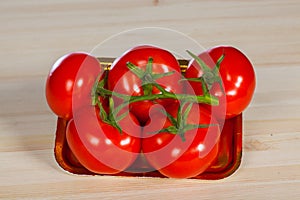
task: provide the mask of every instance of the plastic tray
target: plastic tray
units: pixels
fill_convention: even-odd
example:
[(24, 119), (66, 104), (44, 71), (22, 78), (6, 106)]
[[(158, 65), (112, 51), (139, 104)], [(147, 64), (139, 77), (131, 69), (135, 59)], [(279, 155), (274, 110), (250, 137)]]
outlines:
[[(213, 164), (204, 173), (192, 178), (197, 179), (201, 179), (212, 180), (221, 179), (229, 176), (235, 172), (240, 165), (242, 156), (242, 129), (243, 131), (242, 122), (242, 114), (237, 116), (229, 119), (226, 119), (221, 133), (220, 143), (219, 150), (217, 158)], [(57, 125), (54, 151), (56, 160), (59, 165), (65, 170), (72, 173), (76, 174), (95, 175), (101, 175), (89, 171), (80, 164), (74, 156), (69, 147), (66, 141), (66, 127), (68, 122), (61, 118), (57, 118)], [(123, 172), (109, 176), (131, 176), (136, 177), (140, 176), (145, 177), (165, 177), (157, 171), (150, 171), (150, 167), (145, 159), (141, 155), (130, 167), (130, 171), (134, 171), (134, 169), (140, 169), (136, 171), (148, 171), (136, 173), (130, 172)], [(108, 69), (113, 59), (109, 58), (100, 58), (102, 67)], [(183, 71), (185, 70), (188, 62), (187, 60), (178, 60), (181, 66)]]

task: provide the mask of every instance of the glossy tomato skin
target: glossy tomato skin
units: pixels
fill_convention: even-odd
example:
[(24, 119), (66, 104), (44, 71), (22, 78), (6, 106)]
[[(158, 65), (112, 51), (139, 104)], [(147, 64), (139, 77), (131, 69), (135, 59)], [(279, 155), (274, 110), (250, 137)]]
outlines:
[(98, 76), (102, 72), (101, 69), (100, 64), (96, 58), (86, 53), (82, 52), (75, 52), (66, 55), (57, 60), (50, 71), (46, 83), (46, 96), (47, 102), (52, 111), (59, 117), (67, 119), (71, 119), (73, 114), (72, 110), (81, 107), (82, 105), (86, 105), (91, 104), (92, 100), (91, 95), (92, 88)]
[[(146, 45), (142, 45), (133, 48), (124, 53), (123, 55), (114, 61), (111, 67), (108, 77), (108, 89), (116, 92), (132, 96), (139, 96), (144, 95), (142, 87), (142, 83), (141, 79), (128, 69), (127, 62), (130, 62), (135, 65), (144, 70), (145, 70), (147, 64), (150, 57), (153, 58), (152, 70), (154, 74), (159, 74), (169, 72), (174, 72), (174, 74), (160, 78), (156, 79), (157, 83), (167, 90), (174, 93), (181, 93), (182, 89), (181, 85), (179, 83), (181, 76), (180, 66), (178, 62), (174, 56), (169, 52), (163, 49), (157, 47)], [(130, 104), (129, 108), (133, 114), (137, 116), (138, 120), (143, 124), (149, 119), (149, 110), (153, 104), (159, 103), (163, 105), (165, 104), (174, 103), (174, 100), (164, 99), (165, 100), (151, 101), (143, 101)], [(153, 94), (157, 94), (161, 92), (158, 89), (154, 87), (152, 91)], [(123, 101), (119, 99), (116, 99), (115, 102), (118, 105)]]
[(196, 104), (192, 108), (187, 121), (192, 124), (213, 124), (215, 125), (208, 128), (199, 128), (186, 131), (184, 134), (185, 141), (183, 141), (180, 135), (166, 132), (152, 134), (155, 132), (161, 127), (165, 128), (171, 125), (170, 121), (160, 112), (155, 113), (151, 118), (152, 122), (145, 126), (143, 131), (142, 150), (148, 162), (164, 176), (172, 178), (192, 178), (204, 172), (213, 162), (217, 158), (220, 134), (220, 130), (216, 120), (210, 115), (209, 111)]
[(141, 149), (141, 140), (140, 138), (141, 130), (135, 117), (130, 113), (120, 121), (120, 125), (123, 130), (121, 133), (114, 127), (102, 121), (99, 116), (99, 112), (98, 108), (91, 106), (83, 108), (75, 114), (74, 118), (69, 121), (66, 131), (66, 138), (69, 146), (72, 152), (79, 162), (87, 169), (92, 172), (99, 174), (115, 174), (126, 170), (136, 159)]
[[(236, 116), (246, 109), (252, 99), (254, 92), (256, 84), (255, 73), (253, 66), (249, 59), (238, 49), (234, 47), (230, 46), (219, 46), (209, 49), (198, 57), (205, 54), (206, 58), (208, 54), (211, 59), (207, 64), (209, 67), (213, 68), (220, 57), (223, 55), (225, 56), (221, 63), (219, 72), (222, 79), (225, 95), (217, 86), (213, 86), (212, 90), (210, 93), (214, 95), (219, 97), (221, 105), (223, 105), (223, 107), (226, 102), (226, 113), (225, 117), (230, 118)], [(197, 66), (192, 64), (187, 70), (186, 75), (188, 77), (198, 77), (202, 73), (199, 67), (194, 67)], [(202, 91), (200, 83), (190, 83), (193, 85), (194, 91), (198, 91)]]

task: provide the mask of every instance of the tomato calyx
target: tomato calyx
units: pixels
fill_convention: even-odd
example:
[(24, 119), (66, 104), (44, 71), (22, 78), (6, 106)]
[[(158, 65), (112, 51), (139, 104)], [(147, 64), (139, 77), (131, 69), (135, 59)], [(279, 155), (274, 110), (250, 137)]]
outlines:
[[(154, 74), (152, 68), (153, 70), (153, 58), (151, 57), (149, 57), (145, 70), (143, 70), (132, 63), (131, 62), (127, 62), (127, 65), (128, 69), (136, 75), (142, 81), (142, 85), (143, 91), (145, 95), (151, 95), (153, 90), (153, 84), (157, 85), (155, 84), (157, 79), (167, 76), (169, 76), (175, 73), (175, 71), (172, 71), (164, 73), (158, 74)], [(160, 88), (156, 88), (159, 89), (160, 91)]]
[[(189, 124), (188, 121), (188, 117), (193, 105), (193, 103), (186, 102), (182, 102), (179, 106), (176, 117), (174, 117), (164, 109), (160, 110), (163, 114), (167, 116), (167, 117), (170, 121), (172, 125), (155, 132), (152, 132), (152, 134), (164, 133), (165, 132), (173, 134), (178, 134), (181, 138), (183, 143), (184, 142), (186, 141), (185, 137), (185, 133), (188, 131), (195, 129), (202, 128), (207, 128), (211, 126), (215, 126), (217, 124)], [(187, 103), (189, 103), (185, 109), (184, 108)]]
[(207, 94), (208, 92), (212, 87), (214, 83), (218, 83), (224, 95), (225, 91), (222, 83), (222, 79), (220, 75), (219, 76), (220, 65), (224, 58), (225, 58), (225, 54), (222, 54), (218, 60), (217, 61), (215, 65), (212, 69), (199, 57), (188, 50), (187, 51), (187, 52), (196, 62), (199, 66), (200, 68), (203, 72), (202, 76), (195, 78), (186, 78), (186, 80), (191, 81), (197, 82), (201, 82), (203, 92), (205, 93), (203, 94)]

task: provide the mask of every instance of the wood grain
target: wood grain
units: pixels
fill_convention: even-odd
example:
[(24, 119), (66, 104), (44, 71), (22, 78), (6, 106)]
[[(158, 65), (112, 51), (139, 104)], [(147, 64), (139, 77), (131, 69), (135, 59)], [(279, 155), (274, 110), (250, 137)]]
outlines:
[[(300, 177), (300, 76), (300, 2), (296, 0), (237, 1), (203, 0), (199, 1), (189, 0), (184, 1), (176, 0), (142, 1), (138, 0), (88, 1), (57, 1), (20, 1), (12, 0), (0, 2), (0, 57), (1, 61), (0, 72), (0, 199), (162, 199), (252, 199), (299, 199)], [(45, 78), (52, 64), (61, 56), (72, 51), (90, 51), (97, 45), (112, 35), (128, 30), (143, 27), (161, 27), (176, 30), (192, 38), (206, 49), (215, 45), (226, 44), (237, 46), (247, 54), (254, 64), (257, 76), (257, 86), (254, 100), (244, 114), (244, 151), (242, 165), (235, 174), (225, 179), (216, 181), (163, 179), (155, 178), (131, 178), (103, 176), (79, 176), (67, 173), (59, 168), (54, 159), (53, 150), (56, 119), (46, 105), (44, 94)], [(125, 43), (115, 41), (116, 45)], [(174, 49), (178, 47), (174, 41)], [(172, 46), (173, 42), (167, 44)]]

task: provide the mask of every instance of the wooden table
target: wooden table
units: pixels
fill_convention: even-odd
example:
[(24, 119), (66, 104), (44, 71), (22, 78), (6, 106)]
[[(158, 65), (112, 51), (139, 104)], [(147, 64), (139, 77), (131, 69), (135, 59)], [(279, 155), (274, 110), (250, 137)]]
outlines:
[[(0, 2), (0, 57), (1, 61), (0, 76), (0, 199), (154, 199), (300, 199), (300, 79), (300, 0), (232, 1), (155, 0), (151, 1), (129, 0), (99, 1), (20, 1), (12, 0)], [(185, 34), (206, 48), (222, 44), (230, 44), (243, 50), (253, 62), (257, 76), (257, 86), (254, 98), (250, 106), (244, 113), (244, 153), (241, 167), (235, 174), (225, 179), (216, 181), (163, 179), (157, 178), (132, 178), (103, 176), (79, 176), (67, 173), (60, 168), (55, 161), (53, 151), (56, 119), (47, 106), (44, 94), (45, 79), (52, 65), (60, 56), (73, 51), (90, 51), (98, 44), (113, 35), (126, 30), (145, 26), (169, 28)]]

